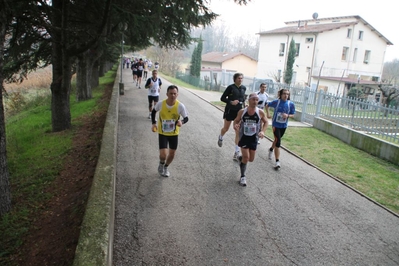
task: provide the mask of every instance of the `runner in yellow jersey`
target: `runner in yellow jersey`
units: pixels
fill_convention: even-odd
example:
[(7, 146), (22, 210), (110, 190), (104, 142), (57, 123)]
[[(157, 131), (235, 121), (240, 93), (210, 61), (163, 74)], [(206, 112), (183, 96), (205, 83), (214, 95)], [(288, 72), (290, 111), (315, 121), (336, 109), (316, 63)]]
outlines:
[[(160, 162), (158, 167), (158, 171), (161, 176), (167, 177), (171, 176), (168, 170), (168, 167), (172, 162), (174, 158), (178, 144), (178, 138), (180, 127), (184, 124), (188, 122), (188, 113), (183, 103), (182, 103), (177, 100), (178, 92), (178, 87), (174, 85), (170, 85), (167, 89), (166, 94), (168, 98), (157, 103), (154, 107), (151, 114), (152, 126), (152, 131), (154, 132), (158, 131), (159, 141), (159, 154)], [(156, 113), (159, 112), (158, 123), (156, 120)], [(184, 120), (179, 120), (181, 116)]]

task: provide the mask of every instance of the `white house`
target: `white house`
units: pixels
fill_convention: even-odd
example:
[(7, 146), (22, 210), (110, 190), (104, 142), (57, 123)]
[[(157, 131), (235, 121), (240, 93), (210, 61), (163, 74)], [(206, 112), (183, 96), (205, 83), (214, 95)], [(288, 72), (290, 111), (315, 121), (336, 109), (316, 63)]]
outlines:
[(360, 86), (367, 94), (374, 95), (380, 83), (387, 46), (392, 44), (387, 38), (359, 16), (343, 16), (309, 20), (285, 22), (285, 27), (259, 33), (260, 41), (257, 78), (270, 77), (281, 77), (282, 83), (290, 44), (292, 37), (296, 44), (296, 57), (293, 69), (294, 73), (291, 84), (309, 86), (314, 89), (322, 89), (327, 92), (341, 95), (346, 94), (352, 86)]
[[(241, 52), (208, 52), (210, 53), (203, 54), (201, 60), (201, 64), (200, 79), (209, 82), (212, 88), (228, 85), (233, 83), (233, 75), (238, 72), (242, 73), (244, 76), (244, 83), (251, 83), (254, 77), (257, 70), (257, 60)], [(189, 73), (189, 69), (186, 69), (186, 73)]]

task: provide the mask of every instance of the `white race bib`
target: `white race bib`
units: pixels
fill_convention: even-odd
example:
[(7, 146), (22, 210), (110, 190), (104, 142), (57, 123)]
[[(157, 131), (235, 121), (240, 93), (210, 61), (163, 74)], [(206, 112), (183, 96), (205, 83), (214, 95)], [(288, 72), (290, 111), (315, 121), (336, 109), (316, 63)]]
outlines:
[(171, 120), (162, 120), (162, 131), (165, 132), (173, 132), (175, 129), (175, 120), (173, 119)]
[(283, 116), (281, 116), (285, 113), (278, 112), (276, 118), (276, 122), (281, 123), (285, 123), (287, 122), (287, 118), (283, 118)]
[(252, 135), (256, 134), (256, 123), (250, 122), (245, 122), (243, 126), (244, 128), (244, 135), (249, 136), (254, 136)]

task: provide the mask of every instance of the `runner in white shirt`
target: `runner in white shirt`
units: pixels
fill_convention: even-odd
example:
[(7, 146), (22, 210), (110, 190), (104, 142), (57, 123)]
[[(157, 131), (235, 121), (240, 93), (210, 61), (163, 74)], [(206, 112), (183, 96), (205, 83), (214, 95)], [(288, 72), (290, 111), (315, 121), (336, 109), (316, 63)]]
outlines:
[(158, 71), (153, 69), (152, 73), (152, 77), (147, 80), (145, 86), (146, 89), (148, 89), (148, 94), (149, 110), (149, 114), (148, 118), (151, 119), (151, 115), (153, 108), (153, 106), (155, 106), (159, 100), (159, 91), (160, 93), (162, 83), (161, 79), (157, 77)]
[[(271, 116), (269, 112), (269, 108), (266, 104), (269, 97), (270, 96), (266, 93), (267, 85), (268, 84), (262, 83), (261, 82), (259, 89), (259, 91), (255, 93), (257, 94), (259, 99), (257, 107), (262, 110), (266, 111), (266, 115), (270, 120)], [(260, 144), (260, 141), (258, 141), (258, 144)]]

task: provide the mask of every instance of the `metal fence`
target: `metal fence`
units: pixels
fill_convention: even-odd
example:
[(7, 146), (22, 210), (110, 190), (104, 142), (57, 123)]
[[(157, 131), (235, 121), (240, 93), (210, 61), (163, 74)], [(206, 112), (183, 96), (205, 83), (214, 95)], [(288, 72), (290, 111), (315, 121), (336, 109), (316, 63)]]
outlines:
[[(233, 77), (236, 72), (224, 72), (218, 71), (218, 72), (202, 70), (201, 73), (201, 77), (195, 77), (183, 72), (177, 72), (175, 76), (179, 79), (187, 83), (197, 87), (205, 90), (218, 91), (223, 91), (229, 85), (233, 83)], [(244, 76), (243, 82), (242, 84), (247, 87), (247, 91), (250, 92), (258, 91), (261, 82), (268, 83), (268, 93), (271, 94), (275, 93), (277, 87), (273, 84), (275, 84), (271, 78), (265, 79), (261, 79), (250, 77)]]
[[(313, 90), (308, 87), (294, 87), (279, 83), (268, 83), (268, 93), (271, 99), (276, 98), (278, 90), (285, 88), (290, 90), (290, 100), (295, 103), (296, 110), (301, 111), (301, 117), (300, 121), (312, 124), (315, 117), (319, 117), (363, 133), (370, 135), (395, 143), (399, 143), (399, 108), (384, 106), (376, 102), (371, 102), (359, 99), (330, 94), (326, 93), (322, 90), (318, 91)], [(211, 82), (192, 77), (181, 73), (177, 74), (177, 78), (195, 86), (208, 90), (212, 90), (223, 91), (225, 87), (232, 83), (234, 73), (227, 73), (220, 73), (219, 81), (214, 84)], [(259, 90), (259, 83), (269, 79), (261, 79), (244, 77), (243, 85), (246, 85), (248, 93)]]
[(290, 87), (290, 98), (295, 104), (296, 108), (302, 112), (301, 121), (313, 124), (314, 117), (319, 117), (363, 133), (377, 137), (395, 143), (399, 143), (399, 108), (384, 106), (376, 102), (370, 102), (355, 98), (344, 97), (326, 93), (322, 90), (317, 92), (308, 87), (302, 88)]

